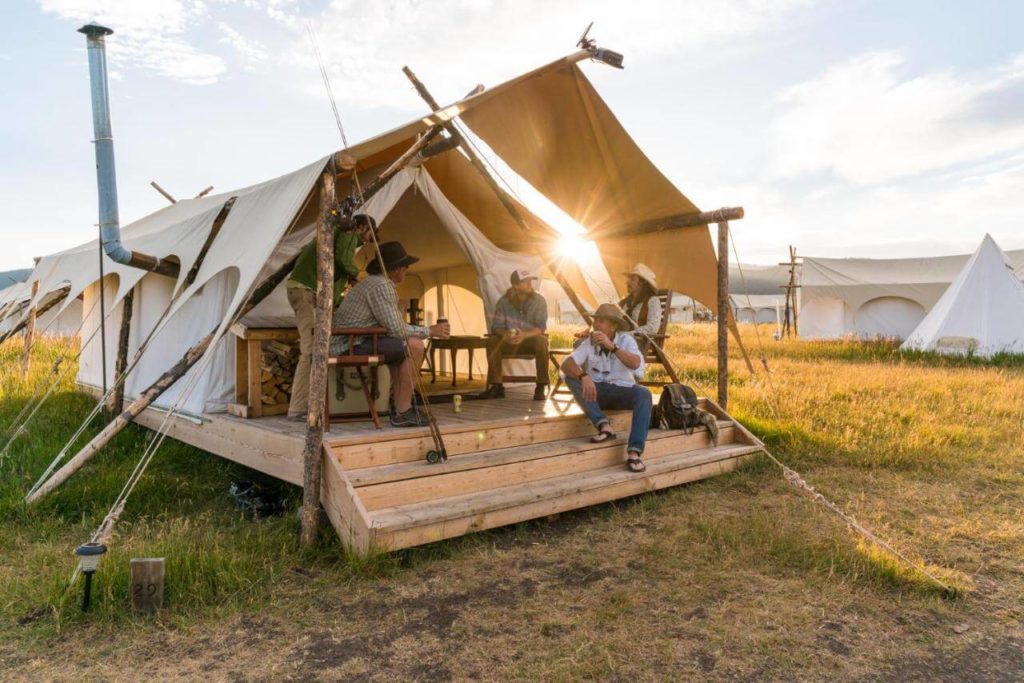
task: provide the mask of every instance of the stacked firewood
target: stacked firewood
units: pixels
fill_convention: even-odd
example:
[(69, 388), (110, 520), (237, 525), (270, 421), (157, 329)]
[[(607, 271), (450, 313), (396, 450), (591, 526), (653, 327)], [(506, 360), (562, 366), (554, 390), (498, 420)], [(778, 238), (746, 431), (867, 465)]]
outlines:
[(262, 403), (266, 406), (288, 404), (290, 400), (291, 389), (295, 370), (299, 356), (298, 343), (292, 344), (280, 341), (268, 341), (263, 346), (261, 368), (262, 394)]

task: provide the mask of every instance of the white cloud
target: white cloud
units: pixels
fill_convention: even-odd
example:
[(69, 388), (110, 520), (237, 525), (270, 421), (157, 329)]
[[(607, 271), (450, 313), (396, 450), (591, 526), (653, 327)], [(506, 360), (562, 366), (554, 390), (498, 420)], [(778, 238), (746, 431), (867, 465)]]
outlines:
[(97, 21), (116, 30), (116, 39), (108, 41), (108, 57), (113, 64), (123, 67), (140, 67), (163, 76), (191, 84), (202, 85), (213, 83), (226, 71), (226, 65), (222, 57), (196, 47), (184, 39), (185, 31), (206, 16), (206, 7), (202, 2), (178, 0), (40, 0), (40, 8), (64, 19), (86, 22)]
[[(407, 63), (442, 100), (459, 96), (484, 79), (487, 86), (570, 52), (589, 20), (595, 22), (591, 35), (602, 45), (625, 54), (627, 67), (668, 55), (696, 54), (699, 49), (775, 28), (796, 8), (809, 4), (807, 0), (720, 0), (714, 3), (676, 0), (645, 3), (642, 11), (618, 0), (572, 0), (556, 3), (540, 0), (473, 2), (466, 0), (380, 0), (334, 0), (313, 23), (334, 88), (348, 102), (369, 107), (416, 101), (399, 69)], [(304, 35), (290, 50), (290, 60), (304, 67), (312, 66), (311, 49)]]
[(1024, 57), (1019, 57), (986, 73), (962, 75), (942, 70), (901, 80), (900, 72), (905, 60), (899, 52), (875, 52), (829, 67), (821, 76), (788, 89), (780, 99), (786, 110), (771, 127), (775, 169), (783, 178), (826, 172), (851, 182), (869, 184), (986, 161), (1010, 153), (1024, 151), (1024, 125), (1019, 116), (994, 116), (999, 99), (1024, 90)]
[(267, 59), (267, 48), (260, 41), (248, 38), (244, 36), (225, 22), (218, 22), (218, 27), (223, 35), (220, 42), (230, 45), (242, 59), (248, 70), (254, 69), (256, 64), (263, 62)]

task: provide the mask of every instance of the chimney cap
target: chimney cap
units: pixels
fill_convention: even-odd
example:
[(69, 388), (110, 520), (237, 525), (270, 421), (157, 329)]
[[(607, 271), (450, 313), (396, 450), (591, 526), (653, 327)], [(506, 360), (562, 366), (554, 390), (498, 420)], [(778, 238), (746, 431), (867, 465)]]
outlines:
[(78, 29), (78, 32), (82, 33), (90, 37), (96, 37), (109, 35), (113, 33), (113, 30), (107, 27), (101, 25), (95, 22), (92, 22)]

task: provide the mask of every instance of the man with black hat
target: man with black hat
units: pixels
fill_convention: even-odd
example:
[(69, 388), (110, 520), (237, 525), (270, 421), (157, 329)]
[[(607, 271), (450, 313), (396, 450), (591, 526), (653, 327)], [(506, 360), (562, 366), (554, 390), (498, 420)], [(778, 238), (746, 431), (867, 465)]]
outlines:
[(548, 340), (545, 334), (548, 313), (545, 298), (533, 290), (533, 283), (539, 279), (525, 268), (512, 271), (510, 278), (511, 287), (497, 302), (490, 324), (490, 335), (487, 341), (488, 369), (488, 388), (482, 396), (486, 398), (504, 398), (502, 359), (505, 354), (534, 355), (537, 383), (533, 400), (544, 400), (547, 394), (548, 376), (547, 370), (548, 356)]
[[(394, 408), (390, 417), (391, 426), (400, 427), (425, 426), (428, 419), (412, 406), (412, 398), (418, 372), (424, 356), (424, 339), (428, 337), (444, 338), (450, 335), (450, 327), (447, 322), (425, 327), (405, 323), (399, 310), (396, 286), (404, 281), (408, 268), (420, 259), (414, 256), (408, 255), (401, 243), (392, 241), (379, 244), (380, 258), (373, 257), (366, 266), (367, 276), (351, 289), (338, 307), (333, 322), (335, 328), (385, 327), (388, 335), (378, 338), (376, 355), (382, 356), (389, 369), (394, 399)], [(356, 355), (373, 355), (372, 339), (355, 337), (355, 351)], [(334, 356), (348, 351), (348, 337), (341, 337), (332, 342), (331, 351)]]
[(636, 381), (643, 376), (644, 360), (634, 337), (628, 331), (629, 323), (617, 305), (606, 303), (599, 306), (593, 317), (593, 331), (562, 364), (565, 380), (580, 407), (599, 432), (590, 441), (597, 443), (615, 440), (616, 435), (603, 409), (632, 410), (632, 422), (627, 444), (627, 466), (630, 471), (639, 473), (646, 469), (641, 457), (645, 447), (651, 418), (652, 404), (651, 392)]
[[(316, 244), (315, 239), (300, 254), (286, 284), (287, 298), (294, 312), (299, 336), (300, 353), (293, 380), (288, 416), (295, 419), (305, 419), (308, 406), (309, 385), (315, 304), (315, 292), (317, 285)], [(333, 306), (337, 306), (346, 287), (355, 282), (360, 269), (354, 262), (356, 252), (360, 246), (372, 239), (372, 235), (377, 233), (376, 221), (366, 213), (353, 216), (350, 229), (339, 222), (334, 229), (334, 275)]]

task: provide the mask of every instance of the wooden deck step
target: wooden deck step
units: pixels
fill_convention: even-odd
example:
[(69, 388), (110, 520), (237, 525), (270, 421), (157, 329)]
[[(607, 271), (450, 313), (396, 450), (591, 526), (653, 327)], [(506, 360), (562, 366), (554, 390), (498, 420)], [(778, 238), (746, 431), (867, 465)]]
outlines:
[[(455, 495), (491, 490), (512, 484), (537, 483), (554, 477), (584, 473), (609, 467), (622, 466), (625, 460), (625, 439), (596, 445), (582, 440), (564, 441), (492, 451), (457, 457), (444, 464), (431, 465), (422, 460), (418, 463), (356, 471), (351, 478), (359, 496), (366, 508), (371, 511), (383, 508), (445, 498)], [(711, 445), (709, 435), (703, 429), (688, 435), (680, 431), (663, 432), (657, 429), (651, 433), (644, 456), (647, 462), (666, 456), (705, 449)], [(732, 424), (725, 424), (720, 432), (720, 446), (734, 442)], [(372, 483), (374, 473), (387, 480)], [(371, 477), (360, 478), (365, 472)]]
[(648, 459), (646, 472), (641, 474), (630, 473), (621, 463), (586, 472), (568, 474), (547, 479), (440, 498), (368, 512), (370, 531), (379, 547), (389, 549), (403, 548), (617, 499), (708, 477), (734, 469), (742, 458), (760, 450), (760, 445), (730, 443), (698, 450), (671, 454)]

